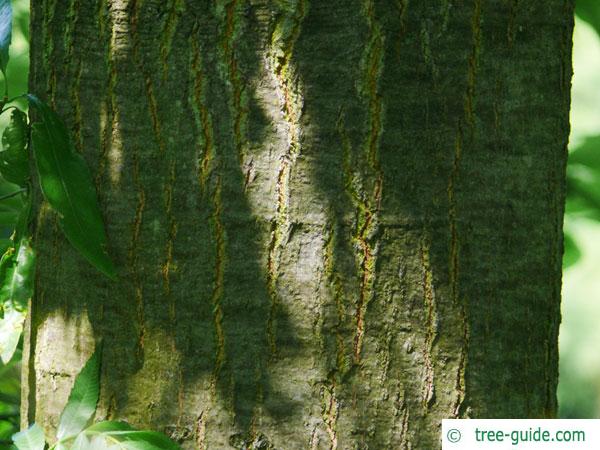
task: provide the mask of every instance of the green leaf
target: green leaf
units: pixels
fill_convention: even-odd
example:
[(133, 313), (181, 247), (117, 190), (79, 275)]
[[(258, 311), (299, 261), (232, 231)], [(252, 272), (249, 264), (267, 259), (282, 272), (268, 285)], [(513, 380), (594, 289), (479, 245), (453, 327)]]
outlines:
[(595, 170), (600, 170), (600, 135), (587, 136), (582, 143), (570, 151), (568, 159), (569, 164), (581, 164), (589, 167)]
[(127, 424), (122, 422), (105, 421), (96, 424), (92, 426), (85, 431), (86, 435), (93, 437), (93, 442), (99, 439), (105, 444), (105, 448), (112, 445), (110, 448), (125, 450), (181, 450), (180, 446), (174, 442), (165, 435), (161, 433), (149, 431), (137, 431)]
[(596, 32), (600, 35), (600, 3), (596, 0), (577, 0), (576, 5), (576, 14), (582, 19), (590, 24), (594, 28)]
[(13, 441), (19, 450), (43, 450), (45, 446), (45, 438), (44, 433), (41, 427), (37, 424), (33, 424), (28, 430), (14, 434), (12, 437)]
[(0, 226), (9, 228), (13, 228), (18, 219), (18, 214), (20, 214), (16, 211), (4, 211), (0, 210)]
[[(12, 240), (9, 240), (9, 244), (3, 253), (0, 259), (0, 283), (5, 279), (8, 268), (14, 264), (15, 258), (15, 251), (14, 246)], [(0, 301), (0, 319), (4, 319), (4, 313), (5, 305), (3, 301)]]
[(600, 221), (600, 136), (593, 136), (585, 139), (582, 144), (570, 152), (569, 157), (569, 163), (567, 169), (567, 196), (566, 213), (569, 215), (575, 215), (585, 217), (593, 220)]
[(2, 279), (2, 284), (0, 287), (0, 303), (6, 304), (9, 303), (13, 305), (15, 309), (24, 310), (33, 293), (33, 288), (35, 265), (35, 253), (31, 247), (28, 239), (23, 238), (19, 243), (17, 252), (9, 255), (7, 261), (4, 257), (0, 261), (0, 275), (6, 266)]
[[(121, 447), (118, 442), (109, 443), (105, 437), (101, 435), (94, 435), (90, 436), (86, 435), (86, 429), (84, 432), (80, 433), (75, 440), (69, 450), (120, 450), (124, 447)], [(60, 450), (57, 446), (56, 450)]]
[(23, 325), (27, 314), (27, 310), (20, 310), (15, 308), (11, 303), (4, 304), (4, 315), (2, 319), (0, 319), (0, 358), (4, 364), (7, 364), (12, 358), (15, 352), (21, 335), (23, 330)]
[(11, 42), (12, 32), (12, 8), (10, 0), (0, 0), (0, 69), (4, 75), (5, 74), (9, 58), (9, 47)]
[(15, 251), (14, 244), (11, 239), (11, 244), (5, 251), (0, 259), (0, 282), (4, 280), (6, 276), (7, 269), (15, 262)]
[[(11, 248), (13, 243), (11, 239), (0, 238), (0, 253), (4, 253), (10, 246)], [(1, 304), (0, 306), (0, 311), (1, 309)]]
[(3, 313), (0, 322), (0, 359), (5, 363), (11, 360), (16, 349), (23, 330), (23, 326), (27, 313), (27, 302), (33, 293), (33, 274), (35, 266), (35, 257), (27, 239), (22, 239), (16, 252), (12, 246), (7, 250), (0, 260), (0, 303)]
[(14, 231), (13, 238), (15, 242), (20, 242), (24, 238), (28, 236), (30, 218), (31, 214), (32, 202), (32, 196), (24, 194), (24, 203), (18, 216), (16, 222), (14, 226)]
[(123, 448), (117, 443), (109, 444), (104, 437), (96, 435), (87, 442), (87, 446), (83, 446), (79, 449), (72, 448), (71, 450), (119, 450)]
[(26, 115), (18, 109), (13, 109), (11, 115), (10, 121), (2, 136), (2, 143), (3, 151), (0, 152), (0, 173), (4, 179), (20, 186), (25, 186), (29, 178), (29, 160), (27, 151), (28, 127)]
[(99, 433), (107, 433), (129, 431), (136, 431), (132, 426), (125, 422), (119, 421), (102, 421), (93, 425), (86, 429), (86, 433), (92, 433), (90, 434)]
[(68, 400), (67, 404), (61, 415), (57, 433), (57, 439), (62, 440), (75, 436), (81, 432), (90, 422), (95, 412), (99, 394), (99, 382), (100, 362), (101, 361), (97, 350), (90, 358), (76, 379)]
[(70, 449), (71, 450), (90, 450), (91, 446), (91, 443), (85, 434), (85, 433), (81, 432), (74, 441)]
[(97, 268), (112, 279), (116, 278), (115, 268), (106, 250), (107, 242), (102, 219), (92, 179), (84, 160), (75, 150), (71, 142), (66, 128), (59, 116), (35, 96), (28, 95), (29, 103), (36, 108), (40, 114), (41, 122), (32, 125), (32, 144), (43, 194), (54, 210), (58, 212), (62, 228), (70, 243)]
[(564, 247), (563, 264), (563, 268), (567, 268), (573, 265), (578, 262), (581, 257), (581, 252), (577, 244), (573, 238), (569, 233), (565, 232), (564, 237)]
[[(117, 445), (113, 445), (107, 444), (106, 440), (100, 436), (96, 435), (91, 437), (91, 438), (86, 435), (84, 429), (84, 432), (80, 433), (75, 440), (71, 446), (69, 450), (117, 450), (121, 448)], [(60, 450), (57, 446), (56, 450)]]

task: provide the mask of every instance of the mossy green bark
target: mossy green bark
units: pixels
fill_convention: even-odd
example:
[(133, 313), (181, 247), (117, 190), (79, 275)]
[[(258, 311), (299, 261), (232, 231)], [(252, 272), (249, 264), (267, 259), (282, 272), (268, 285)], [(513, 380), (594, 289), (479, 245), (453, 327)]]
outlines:
[(32, 55), (31, 90), (51, 103), (65, 118), (94, 175), (120, 280), (113, 284), (87, 264), (60, 235), (55, 216), (41, 203), (34, 234), (39, 264), (25, 353), (23, 419), (38, 422), (52, 433), (74, 378), (97, 341), (103, 341), (102, 392), (97, 417), (123, 420), (169, 434), (187, 449), (262, 448), (291, 449), (437, 449), (442, 417), (552, 417), (556, 414), (557, 346), (561, 278), (562, 226), (571, 69), (572, 0), (529, 2), (332, 0), (328, 1), (42, 0), (32, 3)]

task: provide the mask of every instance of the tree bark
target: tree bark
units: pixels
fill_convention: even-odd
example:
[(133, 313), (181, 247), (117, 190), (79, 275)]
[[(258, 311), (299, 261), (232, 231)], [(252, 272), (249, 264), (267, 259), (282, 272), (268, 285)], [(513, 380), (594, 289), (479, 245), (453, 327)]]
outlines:
[(265, 448), (288, 449), (428, 449), (438, 447), (442, 417), (501, 418), (552, 417), (556, 414), (557, 338), (560, 315), (562, 232), (571, 72), (572, 0), (522, 1), (295, 0), (285, 1), (40, 0), (32, 2), (30, 90), (52, 103), (69, 124), (75, 144), (93, 172), (120, 281), (112, 283), (86, 263), (62, 237), (54, 214), (42, 202), (35, 226), (38, 267), (24, 362), (23, 421), (36, 421), (52, 434), (75, 377), (99, 340), (103, 346), (101, 399), (96, 417), (127, 420), (134, 425), (165, 432), (187, 449)]

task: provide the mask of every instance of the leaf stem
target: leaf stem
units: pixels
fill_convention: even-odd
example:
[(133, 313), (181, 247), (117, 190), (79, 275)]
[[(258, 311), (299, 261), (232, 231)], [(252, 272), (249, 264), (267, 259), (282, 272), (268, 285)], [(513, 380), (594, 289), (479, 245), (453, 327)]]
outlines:
[(23, 94), (16, 96), (9, 99), (7, 95), (6, 94), (2, 100), (0, 100), (0, 115), (7, 111), (11, 109), (19, 109), (15, 106), (9, 106), (9, 107), (5, 109), (4, 107), (8, 104), (18, 99), (26, 96), (26, 94)]
[(8, 199), (13, 197), (19, 194), (26, 192), (27, 191), (26, 187), (11, 193), (0, 196), (0, 201)]
[(5, 106), (7, 102), (2, 101), (0, 104), (2, 106), (0, 109), (0, 115), (1, 115), (6, 112), (12, 109), (19, 109), (15, 106), (10, 106), (6, 108), (4, 108), (4, 104)]
[(13, 97), (7, 100), (7, 103), (10, 103), (18, 99), (26, 96), (28, 94), (20, 94), (20, 95)]

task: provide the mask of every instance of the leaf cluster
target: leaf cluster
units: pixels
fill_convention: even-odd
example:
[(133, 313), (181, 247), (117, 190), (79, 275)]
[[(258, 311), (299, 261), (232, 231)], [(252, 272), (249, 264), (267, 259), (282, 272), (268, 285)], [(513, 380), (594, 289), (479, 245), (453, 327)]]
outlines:
[[(572, 225), (576, 219), (583, 218), (600, 222), (600, 135), (588, 137), (581, 143), (570, 149), (567, 171), (567, 186), (566, 217), (564, 239), (563, 267), (569, 267), (577, 263), (581, 257), (582, 253), (577, 243)], [(600, 37), (600, 2), (596, 0), (578, 0), (576, 6), (576, 13), (579, 18), (590, 24)]]
[[(100, 391), (100, 354), (97, 350), (90, 358), (76, 378), (75, 382), (66, 405), (60, 417), (57, 434), (57, 442), (50, 446), (48, 450), (181, 450), (179, 446), (162, 433), (150, 431), (138, 431), (125, 422), (113, 421), (103, 421), (92, 424), (95, 413)], [(45, 433), (39, 425), (33, 424), (29, 429), (13, 435), (13, 441), (18, 450), (45, 450), (47, 447)]]

